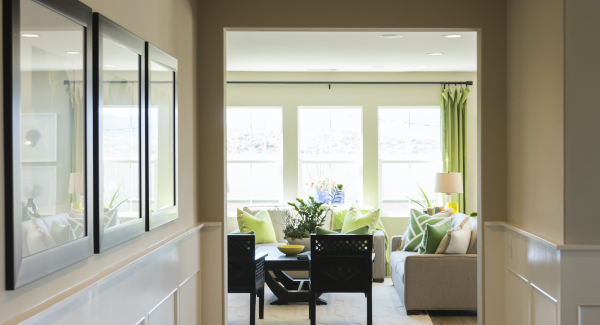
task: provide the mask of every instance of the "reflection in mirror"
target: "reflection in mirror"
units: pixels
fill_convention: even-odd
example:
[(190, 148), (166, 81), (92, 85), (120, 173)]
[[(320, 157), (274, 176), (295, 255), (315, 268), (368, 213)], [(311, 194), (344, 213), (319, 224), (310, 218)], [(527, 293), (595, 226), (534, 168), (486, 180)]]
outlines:
[(85, 236), (86, 214), (84, 199), (84, 90), (84, 52), (85, 32), (82, 26), (30, 0), (22, 0), (20, 18), (21, 38), (20, 58), (21, 96), (21, 151), (22, 253), (24, 257), (55, 247)]
[(101, 222), (105, 229), (141, 218), (140, 199), (140, 105), (139, 82), (140, 56), (124, 47), (104, 37), (103, 42), (103, 105), (101, 115), (101, 134), (102, 162), (101, 166), (102, 180), (100, 187), (102, 201), (103, 214)]
[(174, 129), (175, 125), (174, 96), (174, 81), (175, 73), (171, 70), (165, 68), (155, 62), (150, 61), (150, 85), (149, 89), (150, 93), (149, 128), (149, 154), (150, 162), (149, 166), (150, 180), (150, 211), (155, 212), (175, 205), (175, 133)]

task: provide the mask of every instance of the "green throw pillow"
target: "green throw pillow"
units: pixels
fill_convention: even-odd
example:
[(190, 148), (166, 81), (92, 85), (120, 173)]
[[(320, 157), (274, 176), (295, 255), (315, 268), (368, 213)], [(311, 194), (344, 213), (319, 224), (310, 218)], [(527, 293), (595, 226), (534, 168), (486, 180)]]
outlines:
[(426, 224), (425, 229), (421, 243), (418, 248), (419, 254), (435, 254), (436, 251), (442, 240), (447, 233), (451, 228), (452, 218), (441, 224), (437, 225)]
[[(358, 228), (345, 233), (343, 234), (354, 234), (361, 235), (368, 234), (369, 232), (369, 226), (364, 226), (359, 228)], [(326, 229), (321, 227), (317, 227), (316, 230), (316, 234), (319, 235), (340, 234), (340, 233), (335, 231)]]
[(58, 246), (76, 239), (74, 231), (70, 225), (64, 225), (59, 223), (55, 220), (53, 220), (51, 224), (50, 234)]
[(342, 229), (342, 233), (346, 233), (352, 230), (365, 226), (369, 226), (368, 234), (372, 234), (373, 231), (379, 222), (380, 216), (380, 209), (373, 210), (365, 214), (363, 214), (359, 208), (352, 206), (348, 212), (345, 217)]
[[(345, 206), (335, 206), (331, 208), (333, 213), (333, 221), (332, 230), (342, 230), (345, 218), (345, 217), (352, 206), (347, 205)], [(363, 214), (365, 214), (373, 210), (374, 207), (362, 205), (357, 206)]]
[(85, 230), (85, 220), (83, 216), (83, 214), (73, 214), (77, 217), (67, 217), (67, 219), (75, 234), (76, 238), (80, 238), (84, 236)]
[(269, 214), (266, 210), (261, 210), (254, 216), (247, 212), (237, 209), (237, 218), (239, 229), (241, 233), (247, 233), (253, 231), (255, 232), (255, 243), (276, 243), (277, 241), (275, 231)]
[(445, 223), (448, 220), (452, 219), (450, 212), (441, 212), (432, 216), (430, 216), (419, 211), (411, 209), (411, 214), (408, 227), (409, 227), (406, 238), (405, 244), (403, 250), (406, 251), (417, 251), (417, 249), (422, 240), (422, 238), (425, 227), (426, 224), (437, 225)]
[(104, 229), (110, 228), (115, 226), (118, 224), (117, 209), (115, 208), (104, 212), (103, 219), (104, 225)]

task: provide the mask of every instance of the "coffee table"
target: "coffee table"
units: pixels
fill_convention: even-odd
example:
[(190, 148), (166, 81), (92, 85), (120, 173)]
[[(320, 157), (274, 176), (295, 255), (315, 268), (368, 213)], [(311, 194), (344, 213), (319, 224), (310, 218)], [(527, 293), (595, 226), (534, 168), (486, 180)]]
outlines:
[[(296, 256), (287, 256), (278, 250), (276, 246), (259, 246), (254, 253), (259, 254), (266, 253), (268, 254), (265, 260), (265, 281), (273, 293), (277, 298), (270, 302), (271, 305), (286, 305), (291, 302), (309, 302), (309, 279), (294, 279), (285, 274), (283, 271), (309, 271), (309, 260), (298, 260)], [(324, 299), (317, 298), (317, 305), (326, 305), (327, 303)]]

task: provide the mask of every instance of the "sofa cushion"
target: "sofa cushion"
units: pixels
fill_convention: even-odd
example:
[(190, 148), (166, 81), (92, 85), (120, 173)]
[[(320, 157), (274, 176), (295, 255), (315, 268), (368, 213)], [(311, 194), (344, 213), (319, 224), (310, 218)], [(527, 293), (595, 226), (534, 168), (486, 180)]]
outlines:
[[(366, 205), (357, 205), (345, 204), (343, 205), (338, 205), (328, 208), (328, 220), (327, 218), (324, 226), (331, 230), (341, 230), (343, 227), (343, 225), (346, 215), (351, 207), (354, 206), (358, 208), (362, 212), (360, 213), (366, 214), (376, 208)], [(326, 222), (329, 220), (331, 222)]]
[(363, 214), (359, 208), (353, 206), (348, 212), (344, 220), (342, 228), (342, 234), (364, 226), (369, 226), (369, 234), (371, 234), (375, 229), (379, 222), (380, 216), (380, 209), (373, 210), (365, 214)]
[(239, 228), (241, 232), (249, 232), (254, 231), (256, 243), (276, 243), (277, 240), (271, 218), (268, 212), (263, 210), (260, 211), (254, 215), (252, 214), (238, 209), (238, 216), (237, 220)]
[(407, 251), (395, 251), (390, 253), (390, 261), (392, 272), (396, 273), (401, 280), (404, 284), (405, 261), (408, 256), (415, 255), (419, 255), (419, 252)]
[(270, 206), (254, 207), (244, 207), (243, 211), (251, 214), (252, 215), (256, 215), (259, 211), (263, 210), (268, 212), (272, 223), (275, 234), (277, 244), (278, 243), (285, 243), (286, 241), (283, 235), (283, 231), (284, 227), (282, 223), (283, 222), (282, 215), (282, 211), (291, 209), (290, 207), (282, 206)]
[(419, 254), (435, 254), (441, 241), (447, 234), (450, 229), (451, 224), (451, 220), (447, 220), (445, 223), (437, 225), (426, 224), (425, 229), (423, 234), (423, 238), (419, 246), (418, 250)]
[(416, 251), (422, 240), (422, 238), (425, 227), (426, 224), (437, 225), (445, 223), (451, 218), (450, 212), (448, 211), (441, 212), (432, 216), (430, 216), (414, 209), (411, 209), (411, 215), (409, 221), (409, 230), (406, 237), (405, 245), (403, 250), (408, 251)]

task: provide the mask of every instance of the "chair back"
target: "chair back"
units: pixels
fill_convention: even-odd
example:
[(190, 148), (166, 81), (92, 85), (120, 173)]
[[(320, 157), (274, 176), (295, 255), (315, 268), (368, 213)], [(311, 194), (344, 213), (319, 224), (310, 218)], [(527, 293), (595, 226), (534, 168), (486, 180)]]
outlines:
[(254, 287), (256, 274), (255, 254), (255, 236), (250, 234), (228, 234), (228, 278), (229, 292), (238, 292)]
[(372, 259), (373, 235), (349, 235), (341, 234), (321, 235), (311, 234), (311, 249), (310, 278), (312, 291), (321, 293), (330, 292), (370, 292), (370, 288), (372, 284), (372, 272), (373, 264)]

